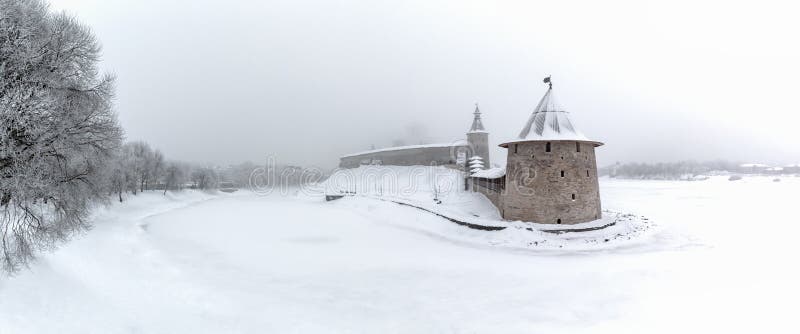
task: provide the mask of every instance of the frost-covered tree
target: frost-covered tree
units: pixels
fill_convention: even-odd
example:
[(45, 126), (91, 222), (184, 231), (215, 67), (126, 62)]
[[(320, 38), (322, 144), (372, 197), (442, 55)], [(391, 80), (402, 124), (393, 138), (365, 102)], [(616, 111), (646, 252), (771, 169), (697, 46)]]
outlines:
[(184, 170), (179, 164), (175, 163), (168, 163), (165, 169), (164, 178), (164, 195), (169, 190), (174, 190), (179, 189), (179, 184), (183, 183), (183, 179), (185, 178)]
[(0, 0), (0, 238), (3, 268), (12, 271), (27, 263), (38, 249), (53, 247), (55, 243), (89, 227), (86, 219), (91, 202), (105, 194), (102, 175), (107, 163), (120, 144), (122, 133), (112, 109), (114, 78), (99, 72), (97, 65), (100, 55), (100, 46), (90, 29), (66, 14), (52, 14), (44, 2), (36, 0)]
[(157, 189), (164, 190), (175, 190), (180, 189), (179, 185), (185, 183), (189, 174), (188, 165), (176, 162), (166, 162), (164, 155), (158, 150), (151, 149), (149, 144), (139, 141), (124, 144), (108, 165), (106, 173), (106, 184), (109, 194), (117, 197), (122, 203), (124, 194), (129, 192), (135, 195), (140, 191)]
[[(128, 152), (131, 156), (131, 167), (137, 181), (138, 191), (144, 191), (150, 173), (153, 151), (148, 143), (141, 141), (126, 143), (126, 147), (128, 148)], [(137, 194), (137, 189), (133, 189), (133, 193)]]
[(191, 179), (196, 189), (210, 189), (215, 187), (217, 182), (217, 174), (212, 168), (208, 167), (198, 167), (193, 169), (191, 173)]
[(249, 161), (240, 164), (231, 166), (226, 174), (227, 179), (231, 182), (236, 186), (242, 188), (248, 187), (250, 178), (254, 171), (261, 167)]
[(129, 157), (123, 154), (124, 150), (120, 150), (113, 160), (108, 166), (107, 169), (106, 184), (111, 195), (117, 195), (119, 202), (123, 202), (123, 193), (127, 192), (133, 176), (131, 171)]
[(149, 165), (149, 179), (151, 183), (148, 186), (151, 190), (154, 184), (155, 185), (159, 184), (163, 175), (165, 166), (164, 156), (159, 149), (153, 151)]

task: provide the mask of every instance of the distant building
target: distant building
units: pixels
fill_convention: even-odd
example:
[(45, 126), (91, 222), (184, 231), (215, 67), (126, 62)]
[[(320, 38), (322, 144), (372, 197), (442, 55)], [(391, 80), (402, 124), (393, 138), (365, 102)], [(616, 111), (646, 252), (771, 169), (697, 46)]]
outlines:
[(783, 168), (785, 174), (786, 173), (800, 173), (800, 164), (795, 164), (793, 165), (788, 165)]
[(782, 167), (768, 167), (770, 168), (766, 168), (765, 171), (768, 174), (783, 174), (784, 172), (784, 168)]
[(744, 173), (758, 174), (766, 172), (769, 167), (770, 169), (770, 166), (765, 164), (755, 163), (747, 163), (743, 164), (739, 164), (739, 172)]

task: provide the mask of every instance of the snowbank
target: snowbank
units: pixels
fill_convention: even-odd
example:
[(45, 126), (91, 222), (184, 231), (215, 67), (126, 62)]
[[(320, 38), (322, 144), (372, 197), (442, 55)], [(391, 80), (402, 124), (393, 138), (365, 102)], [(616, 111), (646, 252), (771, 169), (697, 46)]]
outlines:
[[(601, 219), (583, 224), (567, 225), (539, 224), (518, 221), (510, 222), (502, 219), (496, 207), (484, 195), (464, 190), (464, 173), (447, 167), (409, 166), (363, 166), (358, 168), (337, 171), (323, 186), (327, 194), (349, 193), (354, 195), (336, 202), (355, 212), (379, 218), (388, 224), (437, 236), (448, 240), (479, 245), (520, 249), (561, 250), (602, 250), (646, 244), (656, 225), (643, 217), (624, 213), (605, 211)], [(402, 206), (397, 203), (411, 205), (469, 224), (491, 227), (506, 227), (498, 231), (485, 231), (464, 227), (425, 211), (406, 206)], [(591, 231), (552, 233), (553, 230), (572, 229), (587, 229), (600, 228)]]

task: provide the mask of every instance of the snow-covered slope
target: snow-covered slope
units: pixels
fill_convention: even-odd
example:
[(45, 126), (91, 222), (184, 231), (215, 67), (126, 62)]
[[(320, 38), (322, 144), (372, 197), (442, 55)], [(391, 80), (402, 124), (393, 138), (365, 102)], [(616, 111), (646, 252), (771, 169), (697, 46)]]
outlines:
[[(462, 172), (447, 167), (413, 166), (371, 166), (336, 171), (322, 186), (326, 194), (349, 194), (346, 198), (337, 202), (355, 212), (365, 212), (369, 215), (381, 217), (388, 223), (401, 227), (436, 235), (441, 238), (453, 241), (485, 246), (543, 250), (598, 250), (638, 245), (649, 247), (653, 244), (650, 237), (656, 232), (657, 224), (643, 217), (627, 213), (605, 211), (602, 219), (589, 223), (574, 225), (533, 224), (526, 222), (510, 222), (502, 220), (496, 207), (482, 194), (464, 190), (464, 176)], [(459, 221), (481, 226), (506, 227), (499, 231), (485, 231), (466, 228), (435, 216), (428, 212), (434, 212)], [(544, 232), (550, 230), (600, 227), (611, 225), (596, 231), (557, 234)], [(425, 210), (400, 210), (397, 203), (408, 204)]]

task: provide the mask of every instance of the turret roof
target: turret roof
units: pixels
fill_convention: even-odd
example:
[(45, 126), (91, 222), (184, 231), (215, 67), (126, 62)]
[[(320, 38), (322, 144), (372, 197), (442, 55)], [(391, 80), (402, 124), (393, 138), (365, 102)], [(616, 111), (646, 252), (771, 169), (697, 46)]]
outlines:
[(469, 133), (481, 132), (485, 132), (485, 129), (482, 123), (481, 116), (480, 118), (481, 113), (477, 104), (476, 104), (474, 113), (474, 118)]
[(535, 109), (520, 133), (516, 138), (507, 141), (499, 146), (507, 147), (509, 143), (529, 141), (555, 141), (559, 140), (582, 141), (592, 142), (597, 146), (603, 145), (602, 143), (591, 140), (586, 137), (578, 130), (570, 119), (569, 114), (561, 104), (559, 104), (553, 93), (552, 84), (546, 92)]

